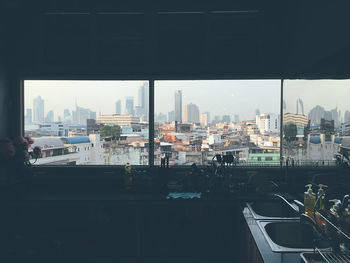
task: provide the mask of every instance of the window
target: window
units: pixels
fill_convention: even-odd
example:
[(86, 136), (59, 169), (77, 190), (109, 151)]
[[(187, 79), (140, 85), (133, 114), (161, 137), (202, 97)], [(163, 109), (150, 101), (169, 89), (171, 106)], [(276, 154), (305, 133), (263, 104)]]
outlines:
[(284, 161), (290, 160), (302, 165), (315, 163), (327, 165), (336, 165), (337, 161), (337, 155), (341, 154), (340, 146), (343, 139), (350, 135), (350, 130), (347, 126), (350, 122), (350, 88), (349, 90), (350, 80), (285, 80), (283, 85), (284, 89), (283, 108), (283, 156)]
[(128, 162), (133, 165), (148, 165), (149, 101), (149, 81), (80, 81), (52, 80), (48, 81), (38, 80), (26, 80), (24, 84), (24, 135), (33, 137), (34, 143), (32, 147), (39, 146), (44, 150), (61, 149), (60, 154), (56, 154), (51, 158), (46, 158), (45, 154), (36, 164), (42, 165), (59, 164), (65, 165), (73, 163), (77, 165), (124, 165)]
[(255, 155), (273, 154), (280, 158), (280, 98), (281, 80), (188, 80), (186, 81), (155, 81), (155, 128), (155, 149), (154, 153), (155, 165), (160, 165), (162, 158), (168, 156), (170, 165), (190, 165), (194, 163), (201, 165), (208, 165), (216, 154), (226, 155), (231, 154), (236, 157), (238, 165), (254, 162)]

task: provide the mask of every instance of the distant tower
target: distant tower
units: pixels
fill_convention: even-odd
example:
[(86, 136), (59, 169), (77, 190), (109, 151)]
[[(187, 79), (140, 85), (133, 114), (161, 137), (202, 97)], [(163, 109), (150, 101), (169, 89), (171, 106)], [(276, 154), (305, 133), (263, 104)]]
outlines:
[(121, 100), (117, 100), (116, 103), (116, 109), (115, 113), (120, 115), (121, 113)]
[(25, 124), (32, 124), (33, 117), (32, 114), (32, 109), (26, 109), (25, 122)]
[(54, 122), (54, 113), (51, 109), (47, 114), (45, 120), (45, 122), (49, 123)]
[(126, 114), (129, 115), (134, 115), (134, 98), (132, 97), (126, 97), (125, 100), (125, 104)]
[[(300, 114), (304, 115), (304, 107), (303, 102), (299, 97), (296, 102), (296, 114)], [(299, 104), (300, 106), (300, 112), (299, 109)]]
[(44, 121), (44, 101), (41, 97), (40, 95), (33, 100), (33, 122), (36, 123), (43, 123)]
[(142, 108), (142, 110), (146, 113), (148, 113), (149, 105), (149, 86), (148, 82), (144, 82), (139, 88), (138, 93), (138, 106)]
[(199, 109), (197, 105), (190, 103), (191, 104), (186, 104), (184, 108), (184, 122), (187, 123), (199, 123)]
[(175, 93), (175, 121), (182, 122), (182, 91), (180, 90), (176, 90)]

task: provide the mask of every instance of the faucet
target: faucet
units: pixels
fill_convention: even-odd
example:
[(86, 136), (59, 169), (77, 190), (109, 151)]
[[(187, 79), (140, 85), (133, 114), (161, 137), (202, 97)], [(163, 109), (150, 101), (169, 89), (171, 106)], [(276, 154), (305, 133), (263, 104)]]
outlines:
[(288, 201), (282, 196), (278, 194), (273, 194), (273, 196), (280, 199), (295, 211), (295, 212), (300, 213), (300, 209), (298, 207), (298, 203), (297, 206), (295, 206)]

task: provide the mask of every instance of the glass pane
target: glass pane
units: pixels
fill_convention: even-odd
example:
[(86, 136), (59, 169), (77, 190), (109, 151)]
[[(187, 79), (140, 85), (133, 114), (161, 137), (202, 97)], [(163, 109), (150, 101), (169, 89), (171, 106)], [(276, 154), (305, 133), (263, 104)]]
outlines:
[(216, 155), (233, 157), (227, 157), (228, 163), (232, 165), (280, 165), (280, 159), (280, 96), (281, 80), (185, 80), (183, 81), (155, 81), (155, 165), (161, 165), (161, 159), (165, 160), (169, 159), (169, 165), (206, 165), (211, 164), (213, 159)]
[(52, 80), (48, 81), (38, 80), (32, 81), (26, 80), (24, 84), (25, 118), (25, 135), (34, 138), (34, 143), (29, 150), (31, 153), (35, 146), (41, 147), (42, 153), (37, 160), (33, 154), (31, 162), (40, 165), (124, 165), (128, 162), (133, 165), (148, 165), (148, 133), (149, 125), (148, 121), (149, 107), (149, 81), (72, 81)]
[(350, 135), (350, 80), (284, 80), (283, 123), (283, 157), (285, 165), (310, 165), (314, 166), (323, 165), (336, 165), (343, 161), (347, 161), (346, 154), (346, 149), (342, 149), (342, 145), (345, 146), (348, 139), (345, 137)]

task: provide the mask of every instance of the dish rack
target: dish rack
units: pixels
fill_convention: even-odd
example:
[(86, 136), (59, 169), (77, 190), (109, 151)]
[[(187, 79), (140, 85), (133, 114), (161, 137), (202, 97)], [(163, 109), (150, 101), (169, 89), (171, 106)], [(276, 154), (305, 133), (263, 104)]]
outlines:
[(348, 254), (340, 254), (332, 252), (322, 252), (317, 248), (316, 247), (315, 252), (316, 253), (308, 252), (301, 253), (301, 256), (305, 263), (350, 263), (350, 255)]

